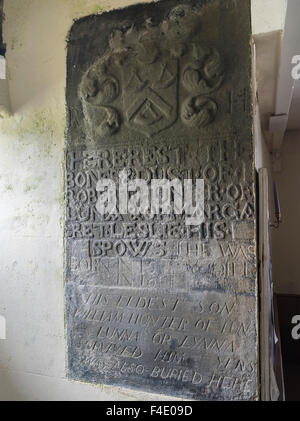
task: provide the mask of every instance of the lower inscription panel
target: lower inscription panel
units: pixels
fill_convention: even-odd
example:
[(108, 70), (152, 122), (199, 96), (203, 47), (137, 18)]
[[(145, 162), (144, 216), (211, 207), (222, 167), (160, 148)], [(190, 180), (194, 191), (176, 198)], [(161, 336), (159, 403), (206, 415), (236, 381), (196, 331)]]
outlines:
[(138, 384), (146, 390), (199, 399), (253, 399), (256, 394), (256, 354), (255, 345), (256, 327), (253, 318), (253, 310), (255, 306), (255, 298), (247, 295), (236, 296), (217, 292), (173, 293), (158, 294), (133, 288), (127, 289), (106, 288), (82, 285), (78, 286), (68, 285), (68, 314), (72, 320), (69, 338), (69, 346), (72, 351), (70, 358), (70, 371), (74, 378), (84, 378), (92, 382), (113, 384), (134, 387)]

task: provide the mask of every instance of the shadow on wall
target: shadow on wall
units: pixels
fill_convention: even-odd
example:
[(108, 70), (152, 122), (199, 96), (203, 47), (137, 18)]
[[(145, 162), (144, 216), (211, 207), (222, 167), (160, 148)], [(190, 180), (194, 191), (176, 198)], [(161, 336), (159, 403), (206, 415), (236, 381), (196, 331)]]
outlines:
[(0, 365), (0, 391), (1, 401), (10, 401), (23, 400), (24, 398), (19, 386), (18, 386), (12, 381), (13, 373), (11, 376), (9, 371), (5, 369), (2, 369)]
[(276, 91), (278, 75), (278, 65), (280, 58), (280, 52), (282, 36), (282, 31), (274, 31), (272, 32), (254, 35), (254, 39), (256, 48), (256, 75), (258, 95), (261, 115), (261, 123), (264, 134), (268, 139), (269, 122), (269, 118), (275, 111)]
[[(1, 399), (2, 401), (7, 400), (18, 400), (22, 398), (20, 393), (19, 393), (18, 389), (14, 383), (11, 379), (8, 370), (4, 369), (0, 367), (0, 393)], [(0, 315), (0, 343), (6, 339), (6, 321), (4, 316)]]

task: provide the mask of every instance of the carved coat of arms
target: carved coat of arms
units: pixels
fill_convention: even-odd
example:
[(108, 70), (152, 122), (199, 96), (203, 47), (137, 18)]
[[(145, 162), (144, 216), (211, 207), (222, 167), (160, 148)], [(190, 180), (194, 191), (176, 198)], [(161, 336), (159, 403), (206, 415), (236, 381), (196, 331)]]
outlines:
[(101, 137), (112, 136), (120, 130), (123, 124), (129, 129), (142, 133), (150, 137), (170, 127), (180, 118), (188, 126), (201, 128), (213, 121), (217, 112), (217, 104), (210, 94), (219, 88), (223, 82), (224, 74), (221, 56), (215, 48), (201, 45), (201, 39), (191, 39), (191, 25), (199, 26), (199, 20), (193, 15), (185, 13), (185, 6), (175, 8), (162, 23), (145, 22), (142, 28), (130, 27), (125, 30), (119, 30), (111, 34), (110, 47), (107, 54), (94, 63), (85, 73), (80, 84), (79, 91), (88, 136), (96, 140)]

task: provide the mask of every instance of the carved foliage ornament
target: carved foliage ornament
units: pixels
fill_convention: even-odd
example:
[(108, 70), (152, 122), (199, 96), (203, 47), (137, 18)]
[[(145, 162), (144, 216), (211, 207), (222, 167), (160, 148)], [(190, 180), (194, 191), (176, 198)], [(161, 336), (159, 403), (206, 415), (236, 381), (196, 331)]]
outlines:
[[(79, 94), (85, 119), (85, 125), (88, 137), (96, 140), (117, 133), (123, 124), (130, 129), (140, 132), (150, 137), (172, 126), (178, 119), (178, 109), (183, 123), (190, 127), (201, 128), (211, 123), (217, 114), (217, 104), (210, 95), (221, 87), (224, 77), (224, 70), (221, 55), (215, 48), (202, 46), (201, 39), (190, 39), (191, 26), (199, 28), (199, 16), (186, 12), (186, 6), (179, 6), (172, 10), (167, 19), (158, 25), (149, 20), (144, 23), (143, 28), (138, 30), (132, 26), (123, 31), (119, 30), (111, 34), (109, 49), (104, 57), (97, 60), (84, 74), (79, 87)], [(183, 98), (182, 104), (179, 104), (179, 98)]]

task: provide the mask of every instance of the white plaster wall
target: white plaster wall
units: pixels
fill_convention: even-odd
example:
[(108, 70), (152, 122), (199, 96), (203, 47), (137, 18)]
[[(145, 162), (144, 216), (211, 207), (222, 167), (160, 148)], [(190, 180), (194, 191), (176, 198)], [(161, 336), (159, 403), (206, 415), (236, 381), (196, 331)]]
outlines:
[(5, 16), (4, 36), (7, 47), (8, 77), (13, 117), (0, 120), (0, 312), (7, 320), (7, 340), (0, 340), (0, 400), (14, 399), (43, 400), (93, 399), (97, 400), (152, 399), (158, 400), (164, 397), (109, 387), (99, 387), (66, 380), (65, 372), (64, 304), (63, 247), (64, 196), (63, 189), (63, 169), (65, 114), (65, 77), (66, 59), (65, 40), (73, 19), (106, 9), (130, 4), (134, 1), (66, 0), (9, 0), (4, 2)]
[[(63, 168), (65, 117), (65, 79), (66, 59), (65, 40), (73, 19), (92, 13), (133, 4), (136, 0), (4, 0), (5, 17), (4, 36), (7, 46), (8, 78), (13, 116), (0, 120), (0, 314), (5, 316), (7, 325), (7, 340), (0, 340), (0, 400), (94, 400), (163, 399), (166, 397), (109, 387), (92, 386), (82, 383), (68, 381), (65, 376), (63, 234), (64, 213)], [(268, 29), (259, 19), (254, 30)]]
[(251, 0), (252, 12), (252, 30), (253, 34), (257, 34), (269, 32), (279, 30), (283, 30), (284, 26), (287, 4), (288, 0)]

